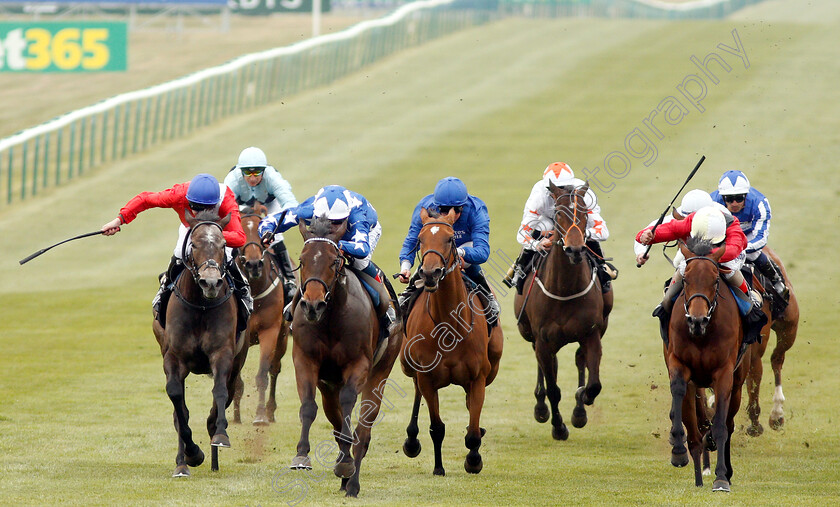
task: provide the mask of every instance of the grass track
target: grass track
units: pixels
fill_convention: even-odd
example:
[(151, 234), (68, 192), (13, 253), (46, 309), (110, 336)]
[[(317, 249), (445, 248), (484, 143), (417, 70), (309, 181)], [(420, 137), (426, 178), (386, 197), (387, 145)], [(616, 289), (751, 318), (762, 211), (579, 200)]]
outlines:
[[(450, 431), (443, 447), (447, 478), (433, 478), (427, 412), (421, 409), (422, 455), (411, 461), (400, 452), (411, 401), (397, 397), (376, 430), (363, 473), (360, 501), (344, 502), (331, 475), (311, 486), (304, 505), (349, 504), (626, 504), (827, 505), (840, 495), (836, 390), (838, 296), (830, 290), (840, 271), (824, 254), (840, 246), (827, 226), (840, 217), (840, 178), (831, 163), (839, 157), (840, 107), (831, 92), (840, 76), (830, 2), (792, 1), (755, 5), (732, 21), (676, 23), (591, 20), (509, 20), (459, 34), (398, 55), (343, 81), (202, 131), (198, 135), (116, 165), (0, 215), (4, 251), (0, 268), (0, 340), (4, 353), (0, 378), (0, 502), (7, 504), (183, 504), (278, 505), (293, 498), (271, 490), (271, 480), (291, 459), (299, 428), (291, 362), (287, 357), (279, 385), (279, 423), (267, 429), (232, 427), (233, 449), (222, 453), (220, 474), (211, 474), (205, 464), (187, 481), (169, 480), (176, 445), (158, 350), (149, 328), (149, 303), (175, 237), (172, 212), (150, 211), (115, 238), (95, 238), (65, 245), (20, 268), (15, 261), (45, 245), (101, 226), (134, 193), (185, 180), (200, 169), (221, 177), (244, 145), (260, 145), (302, 198), (329, 181), (344, 184), (367, 195), (380, 211), (385, 231), (376, 259), (388, 271), (396, 270), (396, 255), (412, 206), (444, 175), (457, 174), (491, 206), (493, 248), (515, 255), (514, 232), (526, 194), (546, 162), (563, 158), (577, 170), (596, 167), (691, 72), (690, 55), (704, 56), (737, 30), (751, 61), (748, 70), (735, 65), (707, 95), (704, 114), (693, 111), (657, 142), (659, 157), (649, 168), (637, 162), (611, 193), (598, 194), (613, 236), (604, 246), (623, 272), (616, 284), (616, 306), (604, 343), (603, 392), (589, 412), (589, 425), (561, 443), (551, 440), (549, 426), (536, 424), (531, 415), (535, 360), (513, 325), (511, 296), (503, 297), (506, 348), (499, 377), (489, 390), (483, 417), (485, 470), (476, 478), (463, 473), (463, 394), (454, 388), (442, 391), (442, 413)], [(788, 264), (803, 311), (799, 340), (788, 355), (785, 370), (787, 429), (752, 439), (737, 431), (733, 445), (733, 494), (722, 497), (694, 487), (690, 470), (671, 468), (667, 441), (669, 396), (656, 324), (648, 315), (668, 267), (658, 261), (639, 271), (632, 265), (631, 235), (660, 211), (702, 153), (708, 157), (696, 184), (711, 189), (722, 170), (741, 167), (772, 200), (774, 217), (771, 243)], [(207, 449), (204, 421), (210, 401), (208, 379), (190, 377), (188, 398), (198, 443)], [(569, 419), (575, 378), (571, 347), (560, 353), (561, 413)], [(772, 380), (766, 359), (762, 419), (769, 415)], [(313, 445), (330, 435), (322, 414), (313, 427)], [(253, 391), (254, 357), (245, 376), (248, 393)], [(805, 7), (812, 3), (826, 15), (815, 20)], [(407, 391), (410, 385), (396, 368), (393, 376)], [(290, 249), (299, 252), (300, 238), (290, 233)], [(253, 413), (253, 397), (245, 400), (245, 417)], [(813, 206), (828, 220), (815, 222)]]

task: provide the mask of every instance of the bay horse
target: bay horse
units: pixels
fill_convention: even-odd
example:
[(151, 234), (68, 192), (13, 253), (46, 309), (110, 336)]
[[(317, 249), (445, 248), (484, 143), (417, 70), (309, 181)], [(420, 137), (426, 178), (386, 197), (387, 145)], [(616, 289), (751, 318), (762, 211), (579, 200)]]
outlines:
[(524, 281), (528, 290), (514, 297), (514, 310), (518, 317), (518, 330), (525, 340), (533, 344), (538, 364), (534, 416), (538, 422), (546, 422), (550, 416), (545, 401), (547, 395), (549, 400), (553, 439), (567, 440), (569, 432), (558, 409), (561, 391), (557, 384), (557, 354), (560, 348), (571, 343), (579, 343), (574, 359), (578, 370), (578, 386), (571, 420), (574, 427), (581, 428), (588, 422), (584, 405), (592, 405), (602, 388), (599, 369), (602, 352), (601, 340), (608, 326), (608, 318), (613, 305), (613, 290), (603, 294), (598, 281), (596, 268), (586, 261), (584, 256), (587, 215), (585, 196), (589, 186), (588, 182), (581, 187), (548, 185), (555, 202), (553, 245)]
[(440, 417), (438, 390), (452, 384), (462, 386), (466, 393), (466, 405), (470, 415), (465, 444), (469, 451), (463, 464), (467, 473), (479, 473), (484, 466), (479, 450), (484, 431), (480, 426), (480, 417), (485, 399), (485, 389), (497, 376), (503, 345), (503, 334), (499, 323), (489, 333), (484, 308), (480, 299), (474, 292), (468, 292), (461, 273), (461, 266), (454, 239), (455, 232), (453, 226), (457, 216), (454, 210), (443, 216), (423, 209), (420, 214), (422, 225), (418, 235), (420, 260), (418, 271), (424, 290), (418, 297), (406, 322), (406, 335), (413, 338), (405, 341), (400, 355), (403, 372), (414, 381), (415, 399), (403, 449), (406, 455), (413, 458), (420, 454), (421, 446), (417, 436), (419, 432), (417, 421), (421, 397), (426, 400), (430, 415), (430, 435), (434, 445), (434, 475), (445, 475), (441, 448), (445, 433), (445, 425)]
[[(770, 247), (765, 246), (763, 250), (779, 267), (790, 291), (788, 304), (781, 315), (771, 313), (768, 325), (762, 331), (762, 344), (756, 344), (747, 379), (747, 390), (748, 396), (747, 413), (751, 422), (746, 431), (749, 436), (760, 436), (763, 432), (763, 427), (759, 421), (760, 411), (759, 398), (760, 388), (763, 372), (762, 357), (769, 344), (769, 329), (775, 330), (776, 344), (771, 355), (771, 366), (774, 374), (775, 388), (773, 399), (773, 408), (770, 413), (769, 420), (770, 427), (775, 430), (780, 430), (784, 424), (784, 414), (783, 405), (785, 398), (783, 393), (781, 372), (784, 362), (786, 352), (793, 346), (797, 335), (799, 319), (799, 306), (794, 290), (785, 268), (778, 256)], [(758, 282), (756, 288), (762, 288)]]
[[(347, 230), (346, 220), (338, 226), (326, 218), (314, 219), (308, 227), (303, 221), (299, 227), (304, 242), (300, 256), (301, 299), (295, 309), (292, 355), (300, 401), (301, 435), (291, 469), (311, 469), (309, 433), (317, 412), (315, 397), (316, 386), (321, 393), (325, 416), (334, 427), (334, 435), (340, 451), (333, 470), (342, 480), (340, 489), (349, 497), (356, 497), (360, 489), (359, 477), (362, 461), (367, 452), (371, 437), (371, 428), (376, 424), (386, 383), (402, 344), (402, 328), (399, 324), (389, 329), (387, 347), (378, 362), (373, 362), (379, 331), (379, 321), (369, 295), (357, 277), (345, 269), (347, 262), (337, 243)], [(362, 397), (356, 431), (351, 430), (351, 413), (360, 393)]]
[(189, 373), (213, 375), (213, 405), (207, 420), (207, 427), (211, 442), (212, 455), (211, 470), (218, 471), (218, 447), (230, 447), (225, 409), (231, 402), (235, 381), (246, 359), (247, 349), (236, 335), (237, 323), (237, 301), (225, 275), (225, 242), (222, 231), (231, 218), (230, 214), (220, 220), (215, 210), (199, 212), (194, 218), (188, 212), (185, 217), (190, 227), (182, 249), (182, 259), (185, 269), (174, 283), (174, 296), (167, 305), (166, 328), (162, 328), (157, 320), (153, 320), (153, 330), (161, 350), (166, 381), (166, 392), (174, 407), (174, 422), (178, 437), (178, 449), (173, 477), (186, 477), (190, 475), (189, 467), (198, 467), (204, 460), (204, 453), (193, 440), (189, 423), (189, 414), (185, 401), (185, 379)]
[[(753, 347), (743, 347), (744, 334), (735, 298), (724, 281), (724, 289), (720, 289), (721, 274), (719, 262), (725, 251), (725, 245), (714, 251), (710, 242), (690, 237), (686, 244), (679, 243), (686, 262), (683, 291), (674, 304), (676, 308), (681, 302), (685, 312), (673, 311), (669, 322), (668, 343), (663, 345), (665, 362), (668, 369), (672, 399), (670, 441), (672, 445), (671, 462), (676, 467), (687, 466), (689, 451), (694, 464), (696, 486), (703, 486), (700, 458), (703, 448), (703, 437), (698, 428), (697, 398), (686, 393), (694, 391), (690, 382), (698, 388), (712, 387), (716, 396), (715, 409), (712, 421), (711, 433), (718, 451), (713, 491), (729, 491), (733, 473), (730, 454), (732, 434), (734, 430), (734, 418), (740, 407), (741, 391), (749, 366)], [(688, 451), (685, 445), (686, 439), (683, 423), (688, 431)]]
[[(253, 425), (267, 425), (275, 421), (277, 376), (281, 370), (281, 360), (287, 350), (288, 332), (288, 324), (283, 320), (282, 313), (285, 302), (280, 271), (273, 258), (261, 244), (258, 228), (261, 217), (246, 208), (241, 219), (247, 242), (241, 249), (237, 262), (250, 284), (254, 305), (245, 334), (248, 346), (259, 345), (260, 353), (260, 361), (255, 380), (259, 398)], [(234, 397), (234, 411), (233, 422), (240, 423), (240, 403), (244, 390), (242, 379), (238, 375)], [(269, 394), (267, 403), (266, 396), (267, 389)]]

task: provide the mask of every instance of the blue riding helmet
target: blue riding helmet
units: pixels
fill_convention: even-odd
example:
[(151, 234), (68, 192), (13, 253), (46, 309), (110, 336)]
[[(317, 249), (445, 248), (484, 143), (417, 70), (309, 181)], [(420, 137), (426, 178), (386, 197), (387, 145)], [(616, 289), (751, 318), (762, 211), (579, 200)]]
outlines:
[(447, 177), (440, 180), (437, 184), (434, 191), (434, 203), (439, 206), (462, 206), (467, 202), (469, 197), (466, 186), (461, 180), (455, 177)]
[(220, 186), (218, 180), (210, 174), (202, 173), (194, 177), (190, 182), (186, 196), (187, 200), (193, 203), (205, 205), (215, 205), (219, 203), (220, 197)]

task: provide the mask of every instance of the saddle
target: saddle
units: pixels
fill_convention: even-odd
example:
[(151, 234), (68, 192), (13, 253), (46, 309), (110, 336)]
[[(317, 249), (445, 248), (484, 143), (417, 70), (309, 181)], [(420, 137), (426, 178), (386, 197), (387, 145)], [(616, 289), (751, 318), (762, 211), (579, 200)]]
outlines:
[[(367, 292), (376, 311), (379, 315), (379, 308), (383, 300), (389, 301), (389, 306), (395, 308), (395, 312), (399, 311), (400, 307), (397, 303), (397, 298), (396, 293), (383, 271), (375, 264), (371, 261), (378, 274), (379, 281), (374, 279), (366, 273), (355, 268), (348, 264), (347, 267), (358, 279)], [(386, 315), (381, 319), (379, 329), (379, 334), (377, 338), (377, 346), (374, 352), (374, 357), (373, 364), (376, 364), (383, 354), (388, 342), (387, 338), (391, 335), (391, 330), (388, 325), (390, 321)], [(396, 314), (395, 321), (399, 320), (401, 316)]]

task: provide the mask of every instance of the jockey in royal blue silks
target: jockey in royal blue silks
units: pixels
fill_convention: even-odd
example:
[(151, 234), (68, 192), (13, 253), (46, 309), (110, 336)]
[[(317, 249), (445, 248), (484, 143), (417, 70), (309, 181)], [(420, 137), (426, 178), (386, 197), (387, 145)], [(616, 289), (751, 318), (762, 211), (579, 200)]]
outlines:
[[(433, 193), (422, 198), (414, 210), (409, 228), (400, 253), (400, 280), (407, 284), (412, 276), (410, 272), (419, 244), (418, 236), (422, 225), (420, 215), (422, 208), (431, 209), (445, 215), (454, 209), (458, 217), (453, 225), (455, 244), (464, 267), (465, 274), (481, 288), (492, 312), (488, 317), (488, 322), (495, 323), (500, 307), (480, 267), (489, 257), (490, 252), (489, 239), (489, 226), (490, 220), (487, 207), (482, 200), (469, 194), (465, 185), (460, 179), (453, 177), (445, 177), (438, 182)], [(407, 289), (400, 296), (401, 303), (405, 304), (416, 289), (415, 283), (409, 283)]]
[[(350, 266), (359, 274), (362, 284), (370, 295), (377, 312), (382, 330), (387, 330), (396, 319), (395, 311), (390, 305), (390, 297), (384, 285), (384, 277), (371, 260), (373, 252), (381, 236), (382, 228), (375, 209), (364, 196), (337, 185), (330, 185), (322, 188), (313, 196), (307, 199), (299, 205), (269, 216), (260, 222), (259, 230), (261, 237), (286, 230), (297, 225), (302, 220), (307, 222), (311, 219), (325, 217), (334, 222), (339, 221), (347, 221), (347, 231), (337, 243), (340, 250), (351, 258)], [(299, 290), (283, 312), (287, 320), (291, 321), (295, 306), (301, 295)]]
[(767, 243), (769, 237), (771, 210), (768, 199), (760, 192), (751, 186), (749, 181), (742, 171), (731, 170), (724, 173), (719, 181), (718, 190), (710, 194), (713, 200), (724, 205), (739, 221), (748, 241), (746, 251), (746, 260), (753, 263), (764, 276), (771, 280), (774, 290), (786, 300), (789, 292), (779, 267), (762, 250)]

